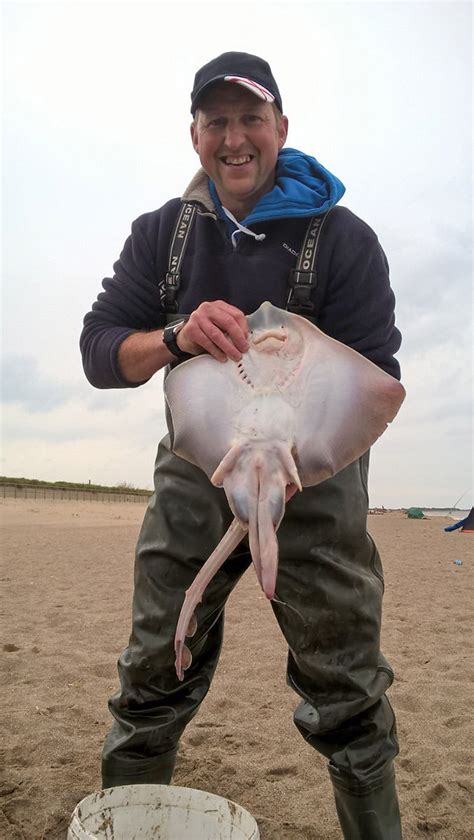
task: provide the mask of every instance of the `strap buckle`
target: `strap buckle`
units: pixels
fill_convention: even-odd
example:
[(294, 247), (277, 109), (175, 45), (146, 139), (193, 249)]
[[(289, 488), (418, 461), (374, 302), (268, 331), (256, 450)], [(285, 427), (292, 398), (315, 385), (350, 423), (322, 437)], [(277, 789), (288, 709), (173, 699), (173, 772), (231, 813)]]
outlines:
[(176, 296), (180, 286), (180, 276), (179, 272), (170, 272), (168, 271), (165, 276), (165, 280), (164, 301), (166, 310), (172, 312), (177, 312), (178, 308)]
[(290, 270), (288, 282), (291, 289), (287, 306), (288, 311), (293, 312), (297, 314), (301, 312), (308, 315), (314, 312), (314, 304), (311, 298), (311, 294), (316, 285), (316, 272), (312, 271), (302, 271), (297, 268)]

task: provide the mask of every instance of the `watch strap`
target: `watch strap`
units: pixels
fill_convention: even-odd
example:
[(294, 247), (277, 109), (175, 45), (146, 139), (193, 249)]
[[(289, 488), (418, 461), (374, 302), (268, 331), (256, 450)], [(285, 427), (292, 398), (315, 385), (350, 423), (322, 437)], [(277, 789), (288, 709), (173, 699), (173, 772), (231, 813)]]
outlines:
[(192, 358), (192, 354), (187, 353), (180, 348), (177, 342), (177, 336), (179, 333), (179, 329), (176, 333), (176, 326), (182, 328), (188, 319), (186, 318), (181, 318), (166, 325), (163, 331), (163, 341), (168, 349), (178, 360), (182, 361), (186, 359)]

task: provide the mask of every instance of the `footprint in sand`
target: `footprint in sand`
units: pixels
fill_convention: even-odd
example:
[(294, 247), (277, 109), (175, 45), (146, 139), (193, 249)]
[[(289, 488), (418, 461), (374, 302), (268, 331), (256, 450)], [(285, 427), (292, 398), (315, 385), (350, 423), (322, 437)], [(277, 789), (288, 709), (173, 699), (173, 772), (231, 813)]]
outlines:
[(434, 802), (444, 797), (447, 792), (447, 788), (441, 783), (437, 783), (436, 785), (427, 791), (426, 796), (426, 801), (430, 803)]
[(224, 710), (232, 707), (232, 702), (226, 699), (221, 699), (223, 700), (219, 700), (216, 704), (217, 708), (220, 709)]
[(107, 661), (102, 663), (98, 663), (90, 667), (90, 673), (94, 674), (97, 677), (110, 679), (113, 674), (113, 664), (107, 660)]
[(206, 735), (201, 733), (193, 733), (188, 735), (187, 740), (188, 744), (194, 747), (199, 746), (207, 741)]
[(463, 790), (467, 792), (472, 795), (474, 795), (474, 783), (468, 778), (463, 779), (457, 779), (456, 784)]
[(298, 774), (298, 769), (296, 765), (290, 765), (288, 766), (278, 766), (270, 768), (265, 771), (265, 776), (268, 778), (284, 776), (289, 776)]
[(411, 772), (413, 768), (413, 764), (410, 758), (400, 758), (398, 761), (399, 766), (403, 769)]
[(435, 819), (419, 819), (416, 824), (418, 829), (423, 832), (428, 833), (434, 833), (440, 830), (446, 826), (446, 821), (439, 820)]
[(464, 716), (454, 716), (450, 717), (443, 721), (442, 725), (450, 729), (456, 729), (461, 727), (465, 725), (470, 725), (470, 719), (468, 716)]

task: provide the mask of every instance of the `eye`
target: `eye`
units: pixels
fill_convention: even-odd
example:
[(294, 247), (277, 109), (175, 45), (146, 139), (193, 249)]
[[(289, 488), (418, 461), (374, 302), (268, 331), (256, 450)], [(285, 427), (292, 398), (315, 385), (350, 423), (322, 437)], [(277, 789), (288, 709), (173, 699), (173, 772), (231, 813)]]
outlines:
[(262, 121), (260, 116), (256, 114), (248, 114), (244, 116), (244, 122), (248, 125), (253, 125), (258, 124)]
[(224, 118), (222, 117), (218, 117), (211, 120), (207, 123), (207, 127), (210, 128), (220, 128), (224, 126), (225, 122)]

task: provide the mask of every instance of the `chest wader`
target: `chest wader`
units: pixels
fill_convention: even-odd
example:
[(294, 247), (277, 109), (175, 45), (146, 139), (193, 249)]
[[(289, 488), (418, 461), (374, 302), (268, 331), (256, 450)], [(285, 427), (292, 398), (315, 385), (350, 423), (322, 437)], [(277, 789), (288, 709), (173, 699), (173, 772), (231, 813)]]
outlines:
[[(338, 814), (345, 838), (352, 840), (398, 840), (401, 836), (392, 762), (398, 751), (394, 716), (385, 694), (394, 676), (379, 650), (383, 577), (379, 554), (367, 531), (367, 480), (369, 456), (368, 452), (331, 479), (292, 497), (278, 532), (279, 564), (276, 598), (271, 605), (289, 647), (287, 681), (302, 699), (294, 714), (295, 725), (309, 743), (328, 758)], [(245, 539), (212, 579), (197, 610), (198, 631), (189, 641), (193, 662), (180, 683), (175, 674), (174, 636), (184, 593), (229, 526), (232, 516), (223, 490), (213, 487), (203, 472), (172, 453), (168, 435), (159, 445), (155, 469), (155, 490), (146, 513), (137, 546), (133, 606), (133, 627), (128, 646), (118, 663), (121, 688), (108, 702), (115, 721), (104, 745), (102, 761), (103, 786), (139, 783), (170, 783), (179, 740), (207, 693), (219, 658), (223, 634), (224, 609), (229, 594), (252, 561)], [(297, 266), (290, 279), (289, 310), (314, 318), (311, 290), (316, 280), (315, 264), (317, 245), (325, 216), (311, 220)], [(179, 317), (176, 300), (183, 249), (196, 208), (184, 204), (170, 245), (170, 269), (160, 289), (170, 321)]]

